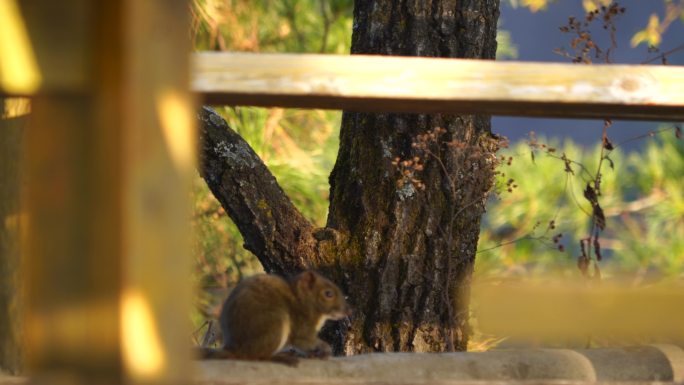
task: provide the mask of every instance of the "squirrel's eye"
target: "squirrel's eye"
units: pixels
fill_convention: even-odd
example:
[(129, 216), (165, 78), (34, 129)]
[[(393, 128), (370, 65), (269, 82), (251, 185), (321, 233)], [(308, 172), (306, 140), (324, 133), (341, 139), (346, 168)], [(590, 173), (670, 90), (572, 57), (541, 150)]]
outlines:
[(332, 290), (328, 289), (323, 292), (325, 293), (323, 293), (326, 298), (333, 298), (334, 296), (334, 292)]

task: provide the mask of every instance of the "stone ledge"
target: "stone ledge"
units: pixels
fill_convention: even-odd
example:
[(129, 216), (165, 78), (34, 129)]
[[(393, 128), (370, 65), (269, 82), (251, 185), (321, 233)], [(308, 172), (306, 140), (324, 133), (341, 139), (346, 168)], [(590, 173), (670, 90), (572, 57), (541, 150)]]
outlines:
[(302, 360), (297, 368), (266, 362), (230, 361), (209, 360), (196, 362), (195, 383), (204, 385), (235, 384), (283, 384), (288, 383), (311, 384), (327, 383), (342, 384), (359, 384), (363, 383), (382, 384), (438, 384), (457, 383), (462, 384), (485, 381), (492, 383), (516, 382), (547, 383), (628, 382), (632, 383), (671, 382), (684, 382), (684, 350), (674, 345), (651, 345), (631, 348), (612, 348), (575, 350), (565, 349), (524, 349), (496, 350), (478, 353), (452, 353), (430, 354), (396, 353), (373, 354), (334, 358), (327, 360)]

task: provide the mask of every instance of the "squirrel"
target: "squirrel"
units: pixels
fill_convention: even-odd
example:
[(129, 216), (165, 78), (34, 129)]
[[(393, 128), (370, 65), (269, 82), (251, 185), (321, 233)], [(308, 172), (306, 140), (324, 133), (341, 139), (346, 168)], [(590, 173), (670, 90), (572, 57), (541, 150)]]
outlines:
[[(350, 315), (351, 311), (340, 289), (331, 281), (312, 271), (304, 271), (289, 281), (275, 275), (261, 274), (246, 278), (234, 288), (224, 303), (220, 315), (219, 322), (223, 337), (223, 349), (200, 348), (200, 358), (219, 358), (253, 360), (269, 360), (296, 366), (298, 360), (297, 355), (308, 357), (325, 358), (332, 354), (331, 346), (318, 338), (318, 333), (326, 320), (340, 320)], [(289, 351), (280, 351), (286, 346), (290, 346)]]

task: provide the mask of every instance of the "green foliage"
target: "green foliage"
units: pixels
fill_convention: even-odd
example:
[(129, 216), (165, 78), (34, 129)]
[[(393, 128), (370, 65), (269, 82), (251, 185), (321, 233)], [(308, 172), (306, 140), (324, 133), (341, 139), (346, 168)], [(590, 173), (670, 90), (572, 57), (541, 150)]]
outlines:
[(281, 1), (259, 0), (193, 0), (193, 32), (196, 50), (225, 50), (267, 52), (295, 52), (348, 53), (351, 37), (351, 29), (352, 0), (285, 0)]
[[(498, 183), (499, 195), (488, 205), (488, 213), (484, 219), (475, 271), (482, 277), (497, 275), (510, 276), (533, 276), (542, 273), (559, 273), (563, 275), (579, 275), (576, 265), (576, 257), (580, 255), (579, 240), (588, 237), (591, 207), (582, 194), (590, 173), (595, 173), (600, 157), (600, 147), (585, 151), (570, 141), (559, 144), (557, 140), (548, 140), (547, 145), (556, 150), (550, 154), (536, 152), (533, 160), (528, 143), (518, 143), (502, 153), (513, 158), (510, 166), (504, 164)], [(604, 163), (600, 201), (608, 221), (606, 229), (601, 238), (601, 247), (605, 258), (600, 264), (604, 278), (610, 279), (614, 277), (640, 283), (644, 278), (684, 278), (684, 187), (680, 181), (684, 171), (684, 145), (668, 131), (648, 143), (644, 151), (625, 155), (618, 149), (611, 153), (614, 170)], [(564, 153), (569, 158), (584, 165), (586, 171), (576, 163), (571, 164), (574, 174), (565, 171), (565, 162), (558, 158)], [(565, 251), (561, 253), (552, 238), (559, 233), (564, 235), (559, 239)], [(512, 193), (507, 188), (517, 184)]]

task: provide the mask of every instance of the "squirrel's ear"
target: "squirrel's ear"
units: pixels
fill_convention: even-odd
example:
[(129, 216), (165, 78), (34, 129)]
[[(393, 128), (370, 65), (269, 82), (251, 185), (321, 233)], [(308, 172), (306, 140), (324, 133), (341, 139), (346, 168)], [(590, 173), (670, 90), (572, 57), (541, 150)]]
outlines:
[(300, 278), (300, 282), (310, 289), (312, 289), (314, 286), (316, 280), (316, 276), (314, 272), (312, 271), (306, 271), (302, 273)]

